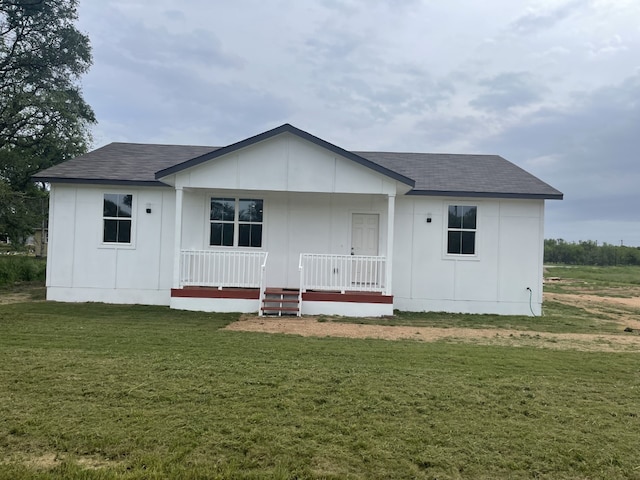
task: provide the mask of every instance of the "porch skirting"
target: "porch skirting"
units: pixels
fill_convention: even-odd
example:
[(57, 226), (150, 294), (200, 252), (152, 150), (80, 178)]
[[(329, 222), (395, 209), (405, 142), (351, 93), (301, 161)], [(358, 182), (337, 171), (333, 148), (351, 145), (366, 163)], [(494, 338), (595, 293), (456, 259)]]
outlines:
[[(307, 291), (302, 294), (302, 315), (335, 315), (359, 317), (372, 316), (388, 316), (393, 315), (393, 296), (367, 292), (347, 292), (343, 294), (339, 292)], [(175, 309), (210, 312), (228, 312), (257, 313), (260, 308), (260, 291), (256, 288), (232, 288), (186, 287), (181, 289), (172, 289), (170, 307)]]
[(307, 291), (302, 294), (302, 315), (335, 315), (355, 317), (372, 317), (389, 316), (393, 315), (393, 296), (379, 294), (368, 292), (345, 292), (344, 294), (336, 292)]
[(255, 288), (225, 288), (221, 289), (208, 287), (186, 287), (182, 289), (171, 289), (171, 297), (188, 298), (208, 298), (231, 299), (244, 299), (259, 300), (259, 289)]
[(182, 310), (228, 313), (230, 312), (251, 313), (259, 312), (259, 289), (228, 288), (224, 289), (201, 287), (188, 287), (181, 289), (171, 289), (171, 295), (170, 308)]

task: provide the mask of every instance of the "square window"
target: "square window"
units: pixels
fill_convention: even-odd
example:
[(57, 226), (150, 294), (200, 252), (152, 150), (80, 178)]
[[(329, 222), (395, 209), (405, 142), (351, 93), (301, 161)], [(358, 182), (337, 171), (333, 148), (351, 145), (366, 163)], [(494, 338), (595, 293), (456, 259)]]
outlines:
[(212, 198), (211, 201), (211, 210), (210, 219), (220, 221), (229, 221), (233, 222), (235, 218), (235, 199), (221, 198), (216, 199)]
[(255, 199), (211, 198), (210, 223), (210, 246), (246, 247), (257, 248), (262, 248), (263, 214), (263, 200)]
[(259, 200), (239, 199), (239, 221), (244, 222), (262, 222), (263, 214), (263, 200)]
[(239, 224), (239, 233), (238, 246), (259, 248), (261, 247), (262, 233), (262, 224)]
[(224, 223), (212, 222), (211, 225), (210, 241), (210, 245), (219, 246), (233, 246), (234, 228), (234, 223)]

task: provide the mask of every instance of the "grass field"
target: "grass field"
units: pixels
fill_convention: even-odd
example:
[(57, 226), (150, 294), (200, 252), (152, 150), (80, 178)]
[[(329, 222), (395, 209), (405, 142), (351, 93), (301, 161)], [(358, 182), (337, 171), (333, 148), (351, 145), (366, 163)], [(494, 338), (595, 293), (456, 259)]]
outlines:
[[(224, 478), (253, 479), (388, 478), (457, 479), (461, 478), (640, 479), (640, 374), (638, 353), (613, 353), (401, 341), (312, 338), (226, 331), (222, 328), (238, 316), (171, 311), (167, 308), (89, 304), (73, 305), (31, 302), (0, 305), (0, 479), (97, 479)], [(586, 312), (574, 312), (575, 326), (558, 327), (564, 329), (580, 328), (580, 318), (597, 328)], [(521, 325), (538, 319), (513, 317), (510, 321)], [(551, 305), (550, 314), (560, 319), (566, 314)]]
[(601, 292), (606, 289), (617, 288), (622, 290), (640, 286), (640, 266), (621, 266), (609, 267), (587, 266), (548, 266), (546, 269), (546, 276), (551, 278), (556, 277), (565, 281), (559, 284), (548, 283), (545, 287), (545, 291), (553, 291), (558, 287), (565, 290), (574, 291), (577, 289), (583, 289), (592, 290), (595, 292)]

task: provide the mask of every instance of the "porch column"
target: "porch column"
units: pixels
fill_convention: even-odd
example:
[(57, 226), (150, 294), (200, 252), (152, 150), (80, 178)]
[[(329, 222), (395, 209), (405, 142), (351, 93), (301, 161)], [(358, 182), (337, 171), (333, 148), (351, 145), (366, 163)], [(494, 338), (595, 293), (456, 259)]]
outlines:
[(387, 243), (386, 266), (386, 276), (385, 295), (392, 295), (392, 272), (393, 260), (394, 238), (395, 205), (395, 194), (388, 194), (387, 235)]
[(175, 214), (174, 235), (174, 258), (173, 275), (172, 288), (176, 289), (180, 288), (180, 272), (181, 248), (182, 232), (183, 188), (177, 186), (176, 189)]

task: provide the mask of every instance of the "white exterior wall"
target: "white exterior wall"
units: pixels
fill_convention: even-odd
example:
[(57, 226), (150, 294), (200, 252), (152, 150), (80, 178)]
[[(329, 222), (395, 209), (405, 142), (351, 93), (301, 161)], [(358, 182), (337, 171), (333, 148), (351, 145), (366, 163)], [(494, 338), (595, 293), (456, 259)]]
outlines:
[[(142, 187), (82, 186), (55, 183), (51, 187), (49, 243), (49, 251), (47, 263), (47, 300), (77, 302), (92, 301), (113, 303), (169, 305), (173, 263), (173, 232), (175, 193), (173, 189), (162, 187)], [(132, 245), (103, 244), (102, 240), (103, 224), (103, 197), (105, 193), (133, 194)], [(151, 208), (151, 214), (146, 213), (147, 207)]]
[[(469, 313), (531, 314), (531, 308), (536, 315), (541, 314), (542, 292), (543, 237), (544, 200), (526, 200), (429, 197), (397, 197), (396, 205), (393, 277), (394, 308), (409, 311), (439, 311)], [(476, 241), (476, 256), (455, 256), (446, 254), (448, 205), (477, 205), (478, 211)], [(427, 224), (428, 216), (433, 220)]]
[(294, 288), (299, 287), (299, 253), (325, 253), (349, 255), (351, 250), (351, 219), (353, 213), (372, 213), (379, 214), (378, 255), (386, 255), (387, 198), (380, 195), (308, 194), (283, 192), (214, 191), (184, 190), (183, 249), (224, 250), (232, 247), (209, 247), (209, 213), (211, 197), (255, 198), (264, 200), (263, 225), (263, 244), (261, 249), (269, 253), (266, 275), (266, 286)]

